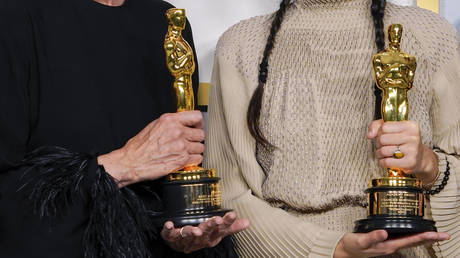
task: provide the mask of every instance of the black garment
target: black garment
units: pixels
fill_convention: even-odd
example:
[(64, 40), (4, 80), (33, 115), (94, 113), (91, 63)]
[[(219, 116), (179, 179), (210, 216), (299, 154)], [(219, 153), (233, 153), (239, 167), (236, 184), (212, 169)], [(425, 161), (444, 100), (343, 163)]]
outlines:
[[(132, 239), (116, 239), (116, 237), (136, 237), (149, 227), (138, 219), (144, 215), (141, 206), (154, 207), (158, 204), (153, 193), (143, 192), (143, 202), (135, 203), (140, 198), (138, 189), (155, 187), (148, 183), (119, 191), (110, 177), (97, 165), (95, 153), (106, 153), (121, 147), (149, 123), (164, 113), (174, 112), (171, 86), (172, 78), (166, 68), (163, 43), (167, 27), (164, 13), (172, 5), (156, 0), (127, 0), (122, 7), (110, 7), (88, 0), (0, 0), (0, 257), (82, 257), (85, 249), (83, 240), (93, 245), (87, 256), (114, 256), (139, 257), (142, 252), (138, 250), (111, 250), (111, 244), (121, 241), (129, 248), (140, 249), (142, 245), (129, 246)], [(152, 236), (149, 243), (155, 248), (162, 245), (160, 238)], [(134, 225), (139, 228), (119, 230), (119, 224)], [(188, 27), (183, 35), (192, 44), (191, 31)], [(198, 83), (197, 72), (193, 82)], [(98, 232), (104, 230), (113, 235)], [(57, 146), (49, 149), (42, 146)]]

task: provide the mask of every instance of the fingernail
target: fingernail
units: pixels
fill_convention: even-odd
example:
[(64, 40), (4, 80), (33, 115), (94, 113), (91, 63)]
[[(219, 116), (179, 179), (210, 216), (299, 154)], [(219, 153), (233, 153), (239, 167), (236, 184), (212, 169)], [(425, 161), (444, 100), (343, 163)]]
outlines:
[(193, 230), (193, 234), (196, 236), (201, 236), (202, 235), (202, 231), (197, 229), (195, 230)]
[(367, 138), (369, 139), (373, 139), (374, 137), (373, 133), (370, 129), (367, 134)]
[(442, 240), (446, 240), (450, 239), (450, 235), (445, 233), (441, 233), (440, 235), (440, 239)]

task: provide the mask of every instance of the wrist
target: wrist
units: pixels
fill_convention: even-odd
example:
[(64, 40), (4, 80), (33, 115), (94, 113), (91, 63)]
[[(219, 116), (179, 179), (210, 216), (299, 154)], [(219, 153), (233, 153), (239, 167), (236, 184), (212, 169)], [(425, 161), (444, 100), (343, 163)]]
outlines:
[(439, 168), (438, 163), (439, 163), (437, 155), (429, 148), (425, 146), (424, 145), (423, 156), (422, 160), (424, 163), (422, 166), (423, 169), (418, 173), (417, 178), (421, 180), (424, 185), (428, 185), (433, 183), (435, 181), (439, 174)]
[(103, 166), (105, 171), (113, 177), (116, 181), (119, 187), (121, 188), (134, 183), (135, 181), (131, 175), (131, 168), (122, 162), (124, 155), (123, 150), (119, 149), (106, 154), (98, 156), (97, 159), (99, 165)]
[(333, 258), (347, 258), (351, 257), (346, 251), (344, 247), (343, 239), (341, 239), (338, 243), (334, 251), (334, 253)]

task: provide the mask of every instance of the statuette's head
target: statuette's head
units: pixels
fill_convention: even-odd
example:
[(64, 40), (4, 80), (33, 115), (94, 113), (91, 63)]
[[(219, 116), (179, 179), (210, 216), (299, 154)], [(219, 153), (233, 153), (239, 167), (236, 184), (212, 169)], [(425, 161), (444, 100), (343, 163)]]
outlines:
[(400, 44), (402, 36), (403, 30), (403, 28), (401, 24), (393, 24), (389, 27), (388, 32), (388, 34), (390, 45), (391, 46), (399, 49)]
[(174, 8), (170, 9), (165, 13), (169, 22), (169, 25), (173, 26), (176, 30), (181, 30), (185, 29), (186, 23), (186, 14), (185, 9), (181, 9)]

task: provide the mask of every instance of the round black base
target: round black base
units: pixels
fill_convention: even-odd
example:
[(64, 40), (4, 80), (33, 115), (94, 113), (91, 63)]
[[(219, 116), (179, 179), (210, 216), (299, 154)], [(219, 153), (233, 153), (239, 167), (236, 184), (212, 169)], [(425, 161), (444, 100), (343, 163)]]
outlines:
[(201, 211), (200, 212), (184, 214), (185, 213), (165, 213), (155, 214), (154, 219), (154, 224), (158, 227), (163, 227), (164, 223), (168, 221), (172, 221), (175, 227), (181, 227), (189, 225), (195, 226), (213, 217), (218, 216), (222, 217), (228, 212), (233, 210), (225, 209), (221, 209), (217, 210)]
[(354, 231), (356, 233), (366, 233), (374, 230), (383, 229), (387, 231), (389, 235), (389, 238), (394, 238), (407, 235), (425, 232), (432, 231), (437, 231), (434, 221), (417, 218), (413, 218), (407, 217), (403, 218), (387, 217), (372, 217), (370, 218), (356, 221)]

